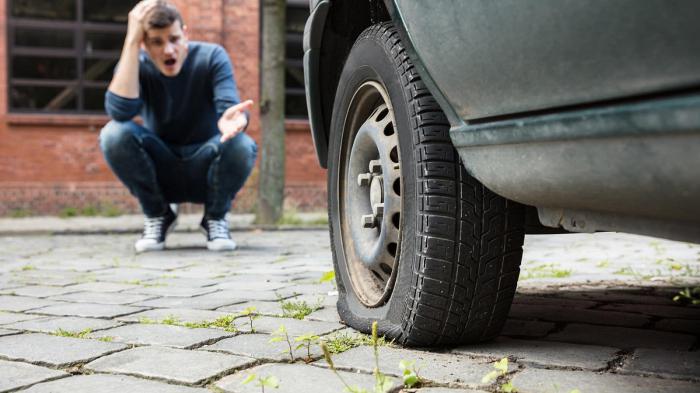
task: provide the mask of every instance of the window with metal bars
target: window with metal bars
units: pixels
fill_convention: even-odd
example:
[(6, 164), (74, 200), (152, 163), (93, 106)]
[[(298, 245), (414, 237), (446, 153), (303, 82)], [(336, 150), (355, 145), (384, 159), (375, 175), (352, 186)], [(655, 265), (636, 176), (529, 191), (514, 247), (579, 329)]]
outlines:
[(104, 113), (104, 94), (121, 51), (126, 30), (127, 14), (139, 0), (8, 0), (8, 42), (9, 108), (11, 112), (52, 113)]
[(288, 119), (307, 119), (308, 115), (306, 106), (304, 77), (303, 72), (303, 34), (305, 22), (309, 15), (309, 9), (308, 2), (304, 1), (288, 1), (286, 9), (286, 39), (285, 96), (285, 117)]

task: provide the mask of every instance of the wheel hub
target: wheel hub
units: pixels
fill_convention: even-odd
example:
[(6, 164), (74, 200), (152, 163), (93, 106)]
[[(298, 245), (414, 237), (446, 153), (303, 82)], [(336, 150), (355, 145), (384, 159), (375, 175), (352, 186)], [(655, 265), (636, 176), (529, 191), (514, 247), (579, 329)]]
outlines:
[(344, 249), (349, 273), (354, 291), (365, 305), (372, 307), (380, 306), (391, 294), (397, 270), (400, 250), (401, 175), (398, 150), (398, 138), (394, 128), (394, 115), (383, 87), (378, 82), (367, 82), (356, 91), (347, 116), (345, 133), (348, 137), (346, 154), (345, 181), (341, 188), (341, 218)]

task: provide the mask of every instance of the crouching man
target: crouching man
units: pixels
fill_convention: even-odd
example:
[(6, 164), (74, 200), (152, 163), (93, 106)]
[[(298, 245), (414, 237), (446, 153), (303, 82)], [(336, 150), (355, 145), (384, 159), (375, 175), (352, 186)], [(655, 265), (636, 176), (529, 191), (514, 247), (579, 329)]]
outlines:
[[(208, 43), (188, 41), (186, 27), (178, 10), (162, 0), (145, 0), (136, 5), (129, 14), (127, 33), (122, 53), (105, 98), (106, 111), (112, 119), (100, 133), (100, 146), (110, 168), (139, 201), (145, 217), (143, 236), (134, 244), (137, 252), (163, 250), (167, 233), (176, 224), (177, 212), (169, 205), (181, 202), (203, 203), (206, 208), (200, 225), (206, 233), (208, 249), (219, 251), (235, 249), (236, 245), (231, 237), (225, 216), (234, 198), (248, 177), (254, 165), (257, 153), (255, 142), (243, 132), (248, 124), (248, 113), (253, 101), (240, 102), (229, 57), (221, 46)], [(132, 121), (138, 114), (143, 120), (143, 126)]]

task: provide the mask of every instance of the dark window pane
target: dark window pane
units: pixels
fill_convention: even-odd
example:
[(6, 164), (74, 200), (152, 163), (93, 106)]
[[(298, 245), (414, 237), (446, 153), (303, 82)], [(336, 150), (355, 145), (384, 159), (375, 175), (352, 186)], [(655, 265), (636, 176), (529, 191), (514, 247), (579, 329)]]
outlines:
[(85, 53), (89, 54), (97, 50), (114, 51), (118, 51), (122, 48), (124, 41), (125, 33), (99, 32), (85, 32)]
[(287, 34), (285, 49), (286, 50), (285, 57), (288, 59), (296, 59), (303, 60), (303, 43), (302, 36), (298, 35), (291, 35)]
[(97, 111), (104, 112), (104, 96), (107, 88), (86, 88), (84, 91), (84, 103), (86, 111)]
[(112, 1), (96, 0), (84, 0), (84, 17), (85, 21), (92, 22), (125, 23), (127, 22), (128, 12), (137, 4), (139, 0), (128, 0)]
[(111, 81), (115, 67), (117, 63), (118, 59), (86, 59), (84, 62), (84, 80), (95, 81)]
[(299, 67), (291, 67), (287, 66), (285, 72), (285, 88), (304, 88), (304, 83), (303, 68)]
[(289, 33), (303, 33), (305, 24), (307, 19), (309, 15), (309, 7), (292, 7), (288, 6), (286, 9), (286, 31)]
[(17, 56), (12, 59), (12, 78), (42, 79), (63, 79), (70, 80), (77, 78), (77, 67), (75, 59), (65, 58), (47, 58), (28, 56)]
[(59, 20), (76, 20), (76, 0), (11, 0), (11, 11), (13, 17)]
[(33, 47), (56, 48), (73, 48), (74, 42), (74, 34), (72, 31), (62, 30), (39, 30), (35, 28), (16, 28), (14, 32), (15, 41), (15, 45), (21, 47)]
[(303, 95), (287, 95), (285, 105), (285, 118), (300, 118), (304, 119), (308, 118), (305, 96)]
[(74, 89), (67, 87), (48, 87), (26, 86), (12, 86), (10, 93), (10, 104), (13, 109), (28, 109), (52, 111), (63, 110), (77, 110), (77, 103)]

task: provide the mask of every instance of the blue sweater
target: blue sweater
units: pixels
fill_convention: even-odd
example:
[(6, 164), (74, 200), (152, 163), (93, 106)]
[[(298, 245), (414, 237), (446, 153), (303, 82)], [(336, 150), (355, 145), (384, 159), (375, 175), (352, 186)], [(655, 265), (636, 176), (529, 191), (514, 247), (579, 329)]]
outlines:
[(140, 64), (139, 69), (140, 97), (135, 99), (126, 98), (107, 91), (105, 98), (105, 107), (108, 115), (118, 121), (128, 121), (140, 114), (146, 128), (155, 133), (168, 144), (179, 145), (202, 143), (220, 133), (217, 122), (227, 108), (240, 102), (231, 64), (225, 50), (219, 45), (200, 42), (190, 42), (188, 46), (188, 54), (179, 74), (174, 77), (167, 77), (160, 73), (147, 55), (142, 52), (139, 59)]

